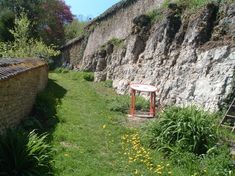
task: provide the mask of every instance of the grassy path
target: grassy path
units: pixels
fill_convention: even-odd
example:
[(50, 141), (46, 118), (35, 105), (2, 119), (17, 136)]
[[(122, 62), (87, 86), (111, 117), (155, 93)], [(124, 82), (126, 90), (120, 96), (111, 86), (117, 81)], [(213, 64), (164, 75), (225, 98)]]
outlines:
[(174, 176), (203, 175), (207, 176), (218, 175), (234, 175), (231, 170), (231, 174), (228, 172), (230, 168), (230, 159), (226, 158), (228, 156), (225, 150), (219, 155), (210, 155), (204, 159), (198, 158), (189, 153), (181, 153), (177, 152), (173, 155), (172, 160), (165, 157), (162, 153), (155, 150), (151, 150), (144, 139), (146, 137), (141, 128), (134, 128), (134, 130), (126, 127), (123, 122), (125, 122), (125, 116), (118, 113), (111, 112), (108, 107), (110, 102), (113, 103), (115, 94), (111, 89), (105, 87), (100, 84), (84, 81), (82, 73), (72, 72), (66, 73), (50, 73), (50, 80), (46, 92), (46, 98), (53, 97), (47, 101), (43, 101), (43, 106), (38, 106), (42, 108), (46, 106), (53, 110), (49, 114), (50, 117), (54, 116), (58, 119), (52, 118), (45, 123), (51, 128), (50, 135), (51, 143), (56, 151), (55, 159), (55, 176), (130, 176), (134, 175), (143, 176), (163, 175), (167, 176), (176, 175)]
[[(125, 168), (126, 163), (123, 161), (121, 152), (121, 135), (125, 133), (126, 129), (121, 125), (122, 117), (109, 111), (107, 108), (107, 104), (102, 96), (96, 92), (94, 86), (90, 83), (83, 80), (80, 73), (65, 73), (67, 74), (57, 73), (51, 73), (50, 77), (56, 85), (63, 89), (65, 94), (61, 99), (61, 103), (56, 108), (59, 121), (52, 135), (53, 139), (52, 141), (57, 151), (57, 154), (55, 158), (55, 166), (57, 171), (56, 175), (65, 176), (78, 176), (95, 175), (99, 176), (110, 175), (127, 175), (128, 172)], [(106, 90), (101, 89), (100, 92), (105, 92)]]

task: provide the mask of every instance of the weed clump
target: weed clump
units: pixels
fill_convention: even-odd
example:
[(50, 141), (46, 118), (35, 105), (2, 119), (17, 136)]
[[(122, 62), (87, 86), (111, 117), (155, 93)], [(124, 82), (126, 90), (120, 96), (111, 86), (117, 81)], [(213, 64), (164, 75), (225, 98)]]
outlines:
[(121, 39), (115, 38), (113, 38), (109, 40), (108, 43), (118, 47), (121, 48), (125, 47), (124, 46), (124, 41)]
[(83, 79), (87, 81), (94, 81), (94, 73), (89, 72), (85, 72), (83, 76)]
[(162, 12), (158, 9), (155, 9), (151, 11), (146, 15), (150, 18), (151, 24), (153, 24), (155, 22), (157, 22), (162, 20), (164, 16)]

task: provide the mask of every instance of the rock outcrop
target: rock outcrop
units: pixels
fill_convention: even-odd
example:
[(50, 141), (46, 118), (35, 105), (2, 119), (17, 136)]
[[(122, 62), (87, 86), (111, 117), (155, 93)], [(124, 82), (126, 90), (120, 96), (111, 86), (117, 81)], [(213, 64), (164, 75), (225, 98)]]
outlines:
[(95, 71), (95, 81), (113, 80), (113, 87), (121, 94), (127, 93), (129, 89), (129, 82), (135, 82), (155, 85), (159, 90), (158, 95), (159, 103), (163, 105), (173, 104), (180, 105), (189, 105), (193, 104), (214, 111), (218, 110), (224, 101), (232, 94), (235, 87), (235, 2), (229, 5), (210, 3), (192, 15), (185, 12), (183, 7), (179, 7), (175, 4), (170, 4), (167, 11), (162, 12), (162, 19), (152, 23), (148, 16), (144, 15), (139, 15), (133, 19), (131, 31), (129, 35), (119, 41), (119, 44), (108, 42), (100, 47), (94, 52), (84, 55), (79, 69)]

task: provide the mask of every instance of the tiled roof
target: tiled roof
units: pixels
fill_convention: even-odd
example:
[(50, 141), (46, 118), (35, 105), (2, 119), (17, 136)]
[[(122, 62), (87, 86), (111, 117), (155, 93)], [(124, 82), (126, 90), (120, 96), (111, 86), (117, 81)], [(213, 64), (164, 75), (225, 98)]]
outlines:
[(9, 78), (18, 74), (41, 66), (46, 65), (46, 64), (43, 60), (39, 59), (20, 59), (4, 58), (0, 58), (0, 80), (8, 79)]

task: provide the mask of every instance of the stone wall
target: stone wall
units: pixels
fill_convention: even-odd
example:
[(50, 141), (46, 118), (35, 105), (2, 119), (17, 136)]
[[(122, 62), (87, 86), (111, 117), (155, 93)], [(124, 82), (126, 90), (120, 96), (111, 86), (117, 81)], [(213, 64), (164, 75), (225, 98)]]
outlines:
[(128, 6), (125, 7), (120, 9), (106, 19), (99, 22), (98, 23), (94, 30), (89, 36), (87, 45), (84, 53), (84, 57), (94, 54), (94, 53), (97, 49), (108, 41), (113, 38), (124, 39), (131, 33), (132, 25), (132, 21), (135, 17), (148, 12), (154, 9), (156, 9), (160, 7), (164, 0), (138, 0)]
[(130, 34), (132, 25), (132, 19), (137, 16), (141, 14), (146, 13), (154, 9), (158, 8), (162, 4), (164, 0), (123, 0), (112, 7), (105, 12), (100, 16), (96, 18), (88, 24), (85, 30), (86, 33), (84, 37), (74, 39), (70, 41), (65, 45), (61, 48), (62, 52), (62, 62), (66, 63), (67, 62), (74, 66), (80, 66), (84, 67), (87, 63), (82, 61), (86, 60), (84, 59), (94, 54), (98, 48), (113, 38), (124, 39)]
[[(129, 82), (149, 84), (156, 86), (159, 90), (157, 95), (159, 102), (162, 106), (171, 104), (178, 105), (187, 105), (192, 104), (213, 111), (218, 110), (224, 102), (234, 95), (235, 83), (235, 3), (210, 3), (199, 9), (191, 14), (181, 6), (175, 4), (171, 4), (164, 10), (161, 9), (159, 18), (153, 24), (145, 12), (159, 6), (163, 1), (137, 0), (134, 3), (113, 13), (109, 16), (105, 16), (98, 21), (96, 26), (89, 36), (86, 48), (79, 64), (79, 69), (84, 70), (95, 71), (95, 81), (104, 81), (109, 79), (113, 80), (113, 86), (119, 94), (123, 94), (129, 91)], [(109, 42), (113, 38), (123, 39), (121, 45)]]
[[(112, 79), (114, 88), (120, 93), (127, 93), (129, 89), (129, 82), (151, 84), (155, 86), (159, 89), (157, 97), (161, 105), (195, 105), (213, 111), (217, 111), (229, 97), (230, 95), (234, 94), (235, 78), (235, 3), (227, 5), (210, 4), (198, 11), (198, 13), (190, 17), (183, 14), (179, 17), (177, 10), (170, 10), (166, 13), (166, 17), (160, 22), (155, 23), (150, 29), (147, 41), (143, 40), (144, 35), (140, 34), (141, 30), (139, 32), (131, 34), (126, 40), (126, 47), (114, 49), (113, 53), (105, 56), (106, 67), (100, 71), (98, 67), (101, 60), (98, 56), (91, 60), (97, 60), (97, 65), (92, 67), (96, 69), (96, 80), (101, 80)], [(226, 32), (220, 32), (225, 30), (226, 25)], [(126, 54), (122, 55), (123, 51)]]
[(79, 67), (79, 65), (81, 65), (84, 52), (87, 42), (87, 37), (89, 36), (85, 36), (77, 38), (76, 38), (70, 41), (60, 49), (62, 50), (61, 57), (61, 63), (65, 64), (69, 64), (75, 67)]
[(46, 63), (42, 61), (38, 60), (17, 60), (10, 61), (6, 59), (0, 59), (0, 132), (6, 128), (12, 127), (18, 125), (23, 118), (27, 116), (30, 112), (34, 103), (37, 93), (45, 88), (48, 78), (48, 68)]

